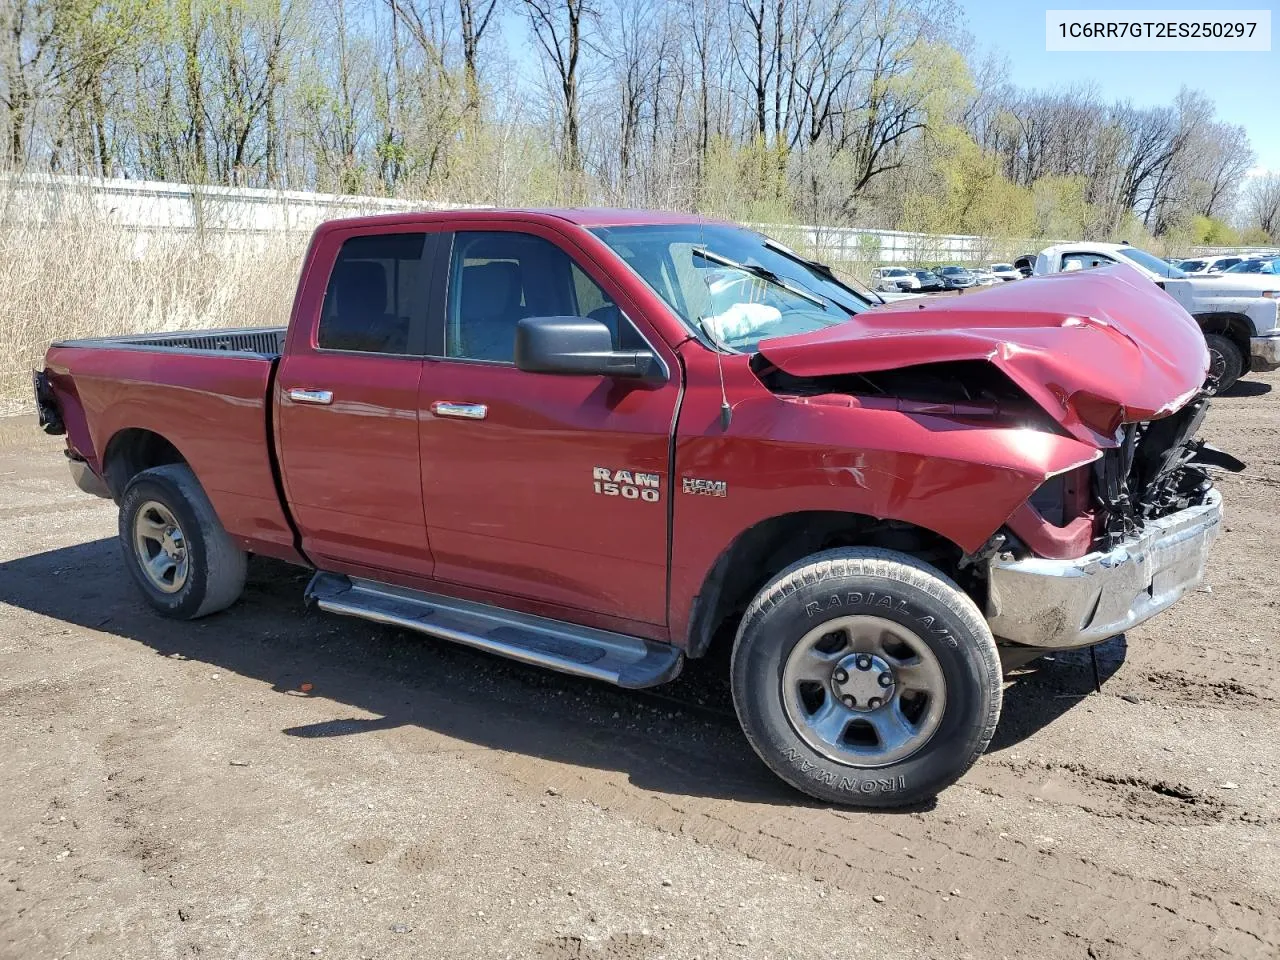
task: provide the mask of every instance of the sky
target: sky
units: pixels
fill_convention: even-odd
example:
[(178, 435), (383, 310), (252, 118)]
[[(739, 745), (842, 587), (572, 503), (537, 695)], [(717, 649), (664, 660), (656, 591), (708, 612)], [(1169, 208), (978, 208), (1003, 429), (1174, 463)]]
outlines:
[[(1095, 0), (1090, 3), (1074, 3), (1057, 0), (1030, 4), (1023, 0), (959, 0), (967, 15), (968, 27), (979, 48), (1008, 57), (1011, 81), (1021, 87), (1052, 90), (1092, 82), (1106, 99), (1130, 100), (1137, 106), (1170, 105), (1183, 85), (1200, 90), (1216, 102), (1220, 119), (1246, 128), (1256, 154), (1255, 168), (1280, 172), (1280, 76), (1280, 8), (1271, 0), (1245, 0), (1193, 3)], [(1045, 11), (1049, 9), (1271, 9), (1273, 26), (1272, 51), (1244, 53), (1206, 52), (1159, 53), (1155, 52), (1047, 52), (1045, 48)]]

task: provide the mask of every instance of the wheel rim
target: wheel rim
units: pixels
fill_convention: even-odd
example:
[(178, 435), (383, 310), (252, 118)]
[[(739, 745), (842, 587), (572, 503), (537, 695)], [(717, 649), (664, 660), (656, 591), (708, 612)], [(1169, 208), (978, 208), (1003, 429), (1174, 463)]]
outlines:
[(151, 584), (163, 593), (177, 593), (185, 584), (189, 570), (188, 550), (183, 533), (171, 510), (163, 504), (156, 501), (148, 501), (136, 512), (133, 525), (135, 555), (142, 571)]
[(782, 699), (791, 725), (806, 743), (831, 760), (853, 767), (880, 767), (905, 759), (923, 747), (936, 732), (945, 710), (945, 680), (937, 658), (919, 634), (896, 622), (873, 616), (859, 615), (834, 619), (806, 633), (789, 654), (782, 673)]
[(1210, 360), (1209, 377), (1215, 383), (1220, 383), (1226, 371), (1226, 359), (1224, 355), (1221, 351), (1210, 347)]

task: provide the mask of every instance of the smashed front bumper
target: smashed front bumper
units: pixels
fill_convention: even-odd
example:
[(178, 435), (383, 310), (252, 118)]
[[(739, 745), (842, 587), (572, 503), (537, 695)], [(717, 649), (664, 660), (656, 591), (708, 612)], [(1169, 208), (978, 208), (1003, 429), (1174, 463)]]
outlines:
[(1280, 333), (1271, 335), (1251, 338), (1250, 345), (1251, 349), (1250, 368), (1252, 372), (1268, 372), (1280, 368)]
[(1047, 649), (1066, 649), (1093, 644), (1128, 630), (1171, 606), (1202, 579), (1210, 548), (1219, 531), (1223, 517), (1221, 495), (1213, 489), (1204, 503), (1147, 523), (1141, 533), (1110, 550), (1071, 560), (1003, 560), (996, 556), (990, 562), (987, 618), (993, 634), (999, 639)]

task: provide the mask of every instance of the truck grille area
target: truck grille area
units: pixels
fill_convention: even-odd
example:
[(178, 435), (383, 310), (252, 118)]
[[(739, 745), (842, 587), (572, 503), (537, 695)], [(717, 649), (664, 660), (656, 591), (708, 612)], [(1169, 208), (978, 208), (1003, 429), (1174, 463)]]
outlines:
[(1208, 410), (1209, 400), (1203, 395), (1170, 416), (1157, 420), (1124, 424), (1118, 447), (1108, 450), (1093, 465), (1093, 494), (1101, 515), (1100, 533), (1106, 549), (1138, 534), (1147, 522), (1204, 503), (1214, 485), (1207, 468), (1212, 465), (1238, 472), (1245, 464), (1195, 438)]

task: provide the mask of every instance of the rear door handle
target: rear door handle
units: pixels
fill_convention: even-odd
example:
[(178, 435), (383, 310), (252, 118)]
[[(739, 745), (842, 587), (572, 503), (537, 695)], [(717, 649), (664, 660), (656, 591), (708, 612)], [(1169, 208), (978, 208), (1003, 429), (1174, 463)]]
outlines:
[(430, 409), (432, 413), (438, 416), (474, 420), (483, 420), (487, 415), (487, 405), (483, 404), (445, 401), (437, 401), (432, 403)]
[(328, 405), (332, 403), (333, 399), (332, 391), (300, 388), (291, 388), (288, 392), (289, 400), (299, 403), (322, 405)]

